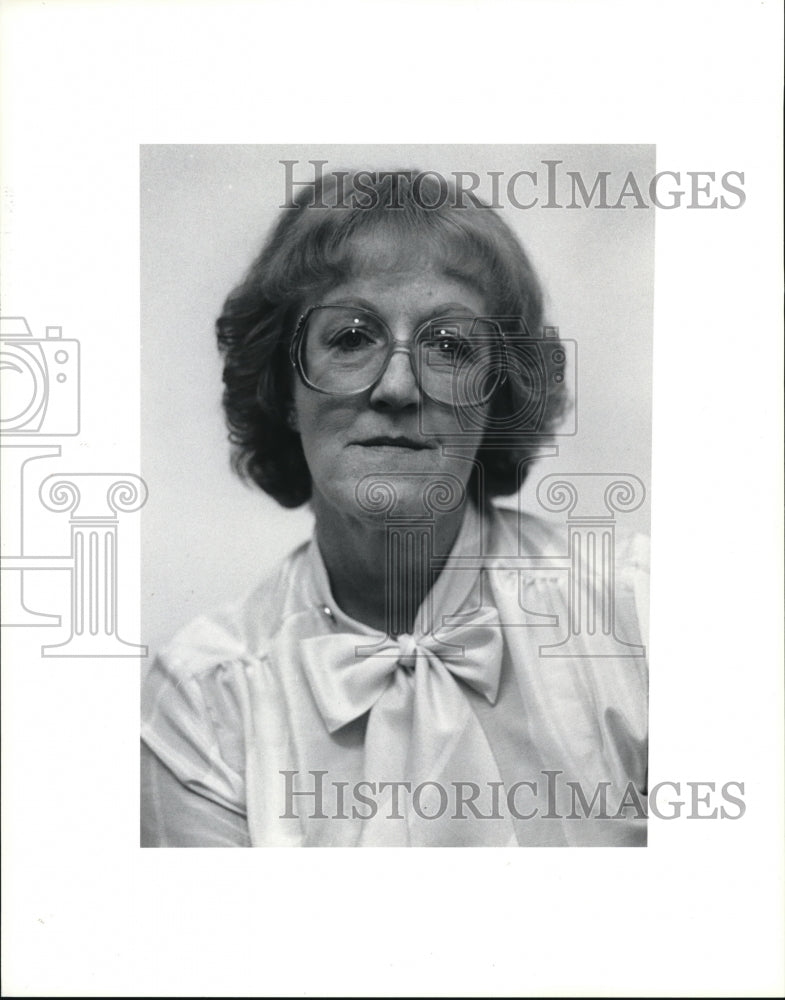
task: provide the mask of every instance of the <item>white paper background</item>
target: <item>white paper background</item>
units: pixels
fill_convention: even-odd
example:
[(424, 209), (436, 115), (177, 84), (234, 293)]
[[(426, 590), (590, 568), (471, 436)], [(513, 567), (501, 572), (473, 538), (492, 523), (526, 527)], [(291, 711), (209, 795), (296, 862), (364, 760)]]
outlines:
[[(7, 0), (2, 11), (3, 314), (25, 315), (37, 337), (51, 324), (82, 341), (84, 433), (64, 445), (61, 469), (135, 471), (139, 469), (139, 145), (146, 143), (656, 143), (658, 166), (679, 170), (744, 170), (747, 204), (740, 210), (657, 212), (655, 274), (651, 779), (745, 781), (747, 813), (740, 822), (652, 821), (646, 851), (141, 851), (137, 846), (138, 660), (41, 660), (39, 629), (4, 629), (4, 995), (779, 995), (782, 991), (782, 721), (780, 552), (781, 328), (780, 10), (774, 3), (344, 3), (41, 3)], [(132, 640), (139, 635), (138, 515), (123, 523), (122, 633)]]

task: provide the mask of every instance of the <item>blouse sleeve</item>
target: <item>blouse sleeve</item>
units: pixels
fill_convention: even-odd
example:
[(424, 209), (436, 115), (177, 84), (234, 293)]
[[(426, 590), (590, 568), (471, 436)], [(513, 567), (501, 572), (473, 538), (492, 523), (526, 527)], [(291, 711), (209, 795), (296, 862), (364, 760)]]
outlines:
[(245, 807), (245, 783), (239, 753), (232, 750), (242, 734), (242, 724), (232, 692), (231, 668), (222, 665), (191, 675), (177, 662), (163, 655), (156, 659), (144, 680), (142, 694), (142, 846), (173, 847), (250, 846)]

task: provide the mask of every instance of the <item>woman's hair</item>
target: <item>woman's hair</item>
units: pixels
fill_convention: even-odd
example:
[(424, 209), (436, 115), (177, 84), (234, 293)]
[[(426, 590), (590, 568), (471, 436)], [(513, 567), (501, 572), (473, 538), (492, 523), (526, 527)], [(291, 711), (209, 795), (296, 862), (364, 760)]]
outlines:
[[(517, 351), (518, 369), (531, 375), (522, 379), (512, 374), (492, 398), (488, 425), (504, 432), (488, 431), (478, 450), (469, 487), (478, 495), (481, 468), (485, 498), (514, 493), (520, 486), (537, 451), (537, 439), (553, 431), (566, 405), (565, 385), (549, 360), (555, 352), (539, 350), (542, 324), (542, 289), (527, 254), (499, 214), (433, 173), (362, 171), (329, 175), (300, 191), (293, 207), (284, 209), (273, 231), (241, 283), (230, 294), (216, 323), (218, 342), (224, 363), (223, 403), (230, 433), (233, 469), (245, 479), (255, 483), (285, 507), (298, 507), (311, 497), (311, 478), (298, 435), (286, 422), (292, 403), (293, 370), (289, 358), (289, 347), (306, 297), (347, 279), (359, 268), (362, 242), (381, 233), (391, 265), (425, 252), (429, 263), (444, 274), (471, 283), (484, 297), (492, 316), (519, 317), (528, 335), (510, 338), (508, 350)], [(524, 411), (537, 416), (516, 434), (514, 415)], [(337, 178), (345, 178), (338, 191)]]

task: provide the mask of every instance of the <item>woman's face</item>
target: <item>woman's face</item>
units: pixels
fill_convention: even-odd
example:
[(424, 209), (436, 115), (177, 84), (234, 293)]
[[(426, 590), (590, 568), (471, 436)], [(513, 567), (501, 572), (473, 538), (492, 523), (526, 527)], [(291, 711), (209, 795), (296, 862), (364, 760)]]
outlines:
[[(432, 401), (419, 390), (408, 353), (394, 353), (379, 381), (370, 389), (355, 396), (329, 396), (310, 389), (297, 378), (294, 392), (295, 418), (313, 484), (314, 504), (317, 514), (325, 503), (340, 513), (363, 516), (354, 491), (361, 479), (372, 474), (391, 484), (396, 496), (395, 515), (424, 514), (423, 487), (452, 475), (465, 486), (471, 472), (476, 446), (461, 447), (462, 458), (445, 454), (444, 443), (462, 432), (455, 409)], [(475, 288), (459, 279), (450, 277), (419, 259), (391, 264), (384, 254), (369, 248), (362, 271), (304, 305), (347, 305), (376, 313), (386, 324), (396, 343), (411, 345), (414, 332), (427, 320), (448, 316), (487, 316), (487, 304)], [(483, 411), (472, 411), (472, 427), (482, 426)]]

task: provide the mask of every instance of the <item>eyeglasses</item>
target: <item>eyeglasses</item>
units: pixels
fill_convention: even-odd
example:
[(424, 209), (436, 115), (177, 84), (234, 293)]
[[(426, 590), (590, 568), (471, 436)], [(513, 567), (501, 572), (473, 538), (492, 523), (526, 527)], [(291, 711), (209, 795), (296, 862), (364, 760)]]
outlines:
[(310, 389), (329, 395), (352, 396), (367, 392), (379, 383), (394, 353), (407, 353), (418, 385), (424, 394), (438, 403), (460, 407), (476, 407), (487, 403), (506, 379), (507, 361), (504, 333), (494, 319), (479, 317), (441, 317), (428, 320), (416, 329), (409, 344), (397, 342), (385, 322), (377, 315), (361, 308), (316, 304), (300, 317), (290, 350), (290, 359), (303, 383)]

